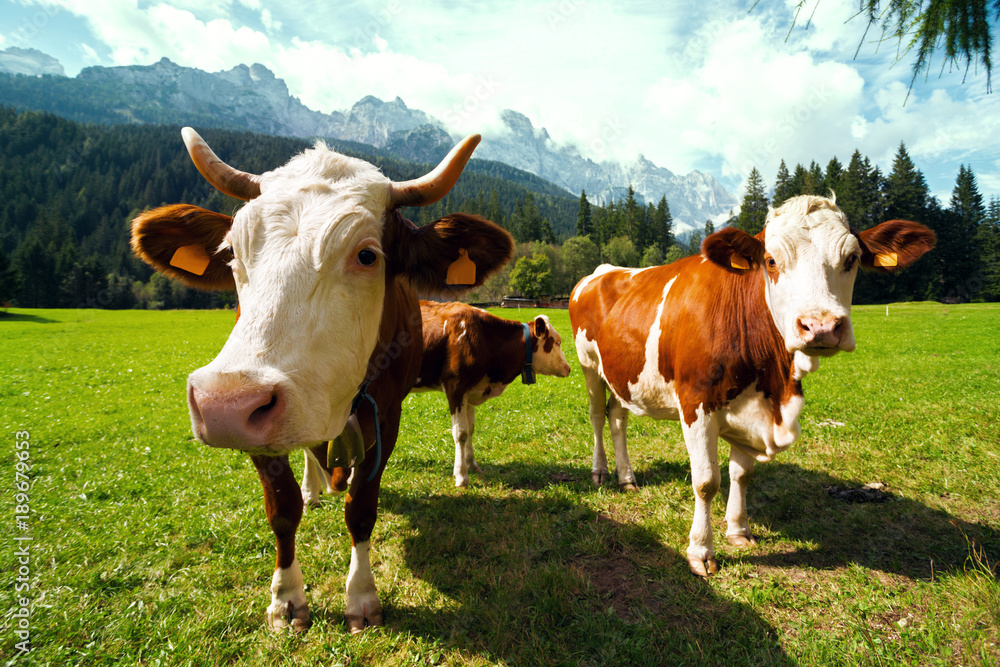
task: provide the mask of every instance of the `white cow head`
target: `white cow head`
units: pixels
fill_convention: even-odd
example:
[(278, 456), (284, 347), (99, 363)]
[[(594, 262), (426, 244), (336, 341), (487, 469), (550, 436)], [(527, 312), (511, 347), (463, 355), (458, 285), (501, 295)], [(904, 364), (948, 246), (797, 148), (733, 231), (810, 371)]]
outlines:
[(533, 353), (532, 365), (534, 370), (539, 374), (560, 377), (567, 377), (571, 371), (569, 364), (561, 348), (562, 337), (554, 328), (546, 315), (538, 315), (531, 324), (532, 331), (537, 339), (537, 348)]
[[(478, 142), (478, 134), (460, 143), (435, 171), (418, 180), (394, 184), (370, 163), (333, 152), (321, 142), (277, 169), (258, 176), (237, 171), (221, 161), (195, 131), (185, 127), (183, 135), (194, 162), (206, 179), (222, 192), (248, 201), (232, 218), (191, 206), (169, 206), (144, 213), (133, 222), (133, 247), (141, 257), (165, 273), (201, 289), (237, 289), (241, 314), (223, 349), (212, 362), (189, 375), (188, 398), (194, 434), (207, 445), (276, 453), (333, 438), (342, 432), (354, 397), (369, 371), (369, 361), (379, 339), (384, 306), (395, 294), (397, 276), (427, 293), (444, 291), (449, 266), (459, 258), (461, 249), (476, 266), (476, 285), (510, 258), (510, 236), (496, 225), (475, 216), (453, 215), (418, 229), (398, 214), (398, 206), (431, 204), (445, 195), (455, 183)], [(179, 255), (201, 258), (194, 265)]]
[(765, 229), (755, 237), (728, 227), (705, 239), (701, 251), (705, 257), (730, 271), (762, 273), (766, 304), (789, 353), (802, 352), (812, 356), (830, 356), (839, 351), (852, 351), (856, 346), (849, 312), (858, 268), (888, 272), (908, 267), (935, 245), (935, 235), (930, 229), (913, 222), (892, 219), (864, 232), (852, 229), (834, 199), (806, 195), (791, 198), (780, 207), (769, 211)]

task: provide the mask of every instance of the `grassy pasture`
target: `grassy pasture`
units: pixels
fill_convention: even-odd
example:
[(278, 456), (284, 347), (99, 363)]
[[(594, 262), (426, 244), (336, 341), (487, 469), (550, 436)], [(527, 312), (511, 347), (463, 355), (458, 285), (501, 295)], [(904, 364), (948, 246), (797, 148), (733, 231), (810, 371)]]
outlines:
[[(690, 576), (684, 557), (693, 498), (678, 424), (633, 417), (629, 426), (632, 461), (642, 488), (632, 495), (590, 484), (591, 435), (583, 386), (564, 311), (549, 312), (575, 371), (567, 380), (541, 377), (531, 388), (518, 384), (477, 410), (476, 455), (484, 470), (465, 491), (453, 488), (450, 426), (443, 394), (407, 397), (402, 434), (384, 480), (372, 559), (388, 626), (351, 638), (341, 622), (350, 546), (339, 496), (304, 517), (297, 540), (314, 626), (302, 637), (263, 628), (274, 550), (255, 473), (246, 457), (193, 444), (183, 393), (187, 372), (211, 360), (226, 338), (234, 317), (228, 312), (11, 311), (0, 316), (3, 508), (14, 527), (15, 431), (30, 432), (31, 654), (18, 658), (10, 613), (5, 611), (1, 655), (17, 664), (588, 665), (990, 665), (1000, 663), (1000, 381), (1000, 307), (983, 305), (905, 304), (854, 308), (858, 351), (821, 362), (819, 372), (807, 378), (802, 439), (773, 463), (759, 465), (749, 496), (751, 522), (761, 546), (748, 552), (717, 545), (721, 571), (708, 582)], [(8, 537), (1, 552), (0, 609), (15, 609), (16, 544)], [(856, 488), (872, 481), (888, 485), (889, 502), (853, 504), (829, 495), (826, 487)], [(723, 466), (723, 490), (713, 507), (717, 541), (724, 530), (724, 500), (729, 480)]]

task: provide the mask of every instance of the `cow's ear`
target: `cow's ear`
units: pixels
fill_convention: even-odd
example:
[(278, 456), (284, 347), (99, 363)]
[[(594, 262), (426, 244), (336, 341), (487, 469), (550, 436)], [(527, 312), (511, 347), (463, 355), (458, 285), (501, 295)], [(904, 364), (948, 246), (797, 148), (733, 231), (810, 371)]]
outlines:
[(454, 296), (471, 288), (482, 285), (485, 280), (509, 261), (513, 254), (513, 240), (509, 233), (494, 223), (478, 216), (457, 213), (446, 216), (423, 227), (415, 227), (395, 211), (387, 229), (387, 249), (396, 272), (407, 276), (418, 293), (424, 296), (439, 295)]
[(131, 245), (136, 255), (165, 275), (178, 280), (189, 286), (203, 290), (225, 291), (236, 289), (233, 275), (228, 263), (231, 257), (218, 251), (232, 224), (232, 218), (191, 205), (170, 205), (145, 212), (133, 219)]
[(936, 241), (936, 234), (924, 225), (906, 220), (891, 220), (864, 231), (851, 230), (859, 239), (862, 250), (861, 265), (863, 269), (885, 272), (893, 272), (910, 266), (927, 252), (934, 248)]
[(547, 335), (548, 330), (547, 327), (547, 321), (545, 317), (540, 315), (535, 318), (534, 325), (534, 332), (536, 336), (540, 338)]
[(708, 260), (731, 272), (738, 272), (755, 269), (762, 265), (764, 254), (764, 244), (761, 238), (754, 237), (738, 229), (727, 227), (706, 237), (702, 243), (701, 254)]

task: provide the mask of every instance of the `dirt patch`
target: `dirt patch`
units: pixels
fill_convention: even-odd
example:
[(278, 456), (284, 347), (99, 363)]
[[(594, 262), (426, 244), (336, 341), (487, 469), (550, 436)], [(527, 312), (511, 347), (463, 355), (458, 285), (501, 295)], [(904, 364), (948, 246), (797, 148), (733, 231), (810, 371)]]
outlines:
[(833, 498), (850, 503), (881, 503), (886, 502), (895, 498), (892, 494), (888, 492), (888, 486), (880, 482), (871, 482), (861, 487), (853, 488), (844, 488), (834, 485), (824, 487), (824, 490)]
[(679, 606), (675, 610), (669, 602), (670, 592), (665, 589), (665, 580), (659, 576), (651, 576), (651, 572), (663, 570), (667, 565), (654, 551), (645, 551), (629, 533), (629, 527), (603, 514), (598, 514), (594, 519), (605, 553), (603, 557), (581, 556), (570, 561), (570, 566), (595, 594), (595, 612), (606, 613), (611, 610), (621, 619), (628, 623), (637, 623), (643, 616), (652, 615), (672, 625), (676, 616), (676, 623), (687, 624), (690, 614), (683, 613)]
[(619, 617), (627, 621), (637, 621), (636, 606), (644, 607), (657, 614), (661, 606), (655, 595), (661, 588), (657, 582), (651, 582), (641, 577), (639, 570), (631, 559), (622, 554), (613, 554), (599, 562), (580, 563), (581, 573), (599, 595), (603, 608), (612, 608)]

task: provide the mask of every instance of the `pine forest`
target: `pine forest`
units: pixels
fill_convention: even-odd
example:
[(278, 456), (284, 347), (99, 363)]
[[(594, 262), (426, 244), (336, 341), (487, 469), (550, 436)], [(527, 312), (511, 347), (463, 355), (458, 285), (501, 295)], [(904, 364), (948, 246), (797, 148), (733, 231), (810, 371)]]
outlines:
[[(128, 245), (129, 221), (142, 210), (165, 204), (186, 202), (231, 215), (242, 203), (214, 191), (191, 165), (175, 125), (84, 125), (47, 113), (0, 108), (0, 303), (24, 307), (103, 308), (212, 308), (232, 306), (235, 295), (197, 292), (164, 278), (133, 257)], [(971, 167), (961, 166), (949, 201), (943, 204), (930, 194), (924, 177), (901, 143), (888, 173), (855, 150), (846, 167), (834, 156), (823, 169), (817, 161), (790, 169), (782, 162), (771, 188), (755, 168), (748, 177), (740, 212), (723, 223), (756, 235), (763, 227), (768, 209), (798, 194), (834, 195), (852, 226), (862, 231), (888, 219), (903, 218), (925, 223), (937, 232), (939, 245), (912, 269), (897, 275), (859, 274), (854, 303), (923, 300), (958, 302), (1000, 300), (1000, 197), (983, 197)], [(623, 199), (596, 206), (582, 193), (578, 198), (543, 180), (497, 162), (472, 160), (453, 192), (433, 206), (403, 212), (419, 226), (455, 210), (483, 215), (509, 230), (518, 242), (515, 259), (468, 299), (492, 302), (511, 294), (531, 297), (567, 295), (575, 283), (602, 263), (636, 267), (660, 265), (699, 252), (702, 239), (716, 230), (712, 220), (687, 235), (676, 234), (668, 201), (642, 203), (630, 186)], [(203, 135), (225, 161), (256, 174), (279, 166), (311, 144), (303, 140), (224, 130), (204, 130)], [(361, 144), (328, 141), (332, 148), (376, 163), (391, 180), (410, 180), (434, 166), (413, 163)]]

